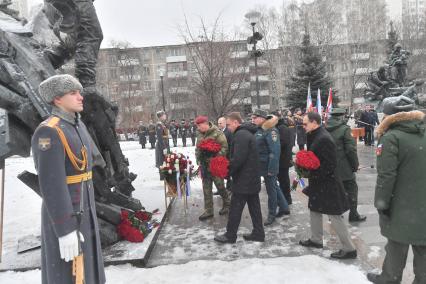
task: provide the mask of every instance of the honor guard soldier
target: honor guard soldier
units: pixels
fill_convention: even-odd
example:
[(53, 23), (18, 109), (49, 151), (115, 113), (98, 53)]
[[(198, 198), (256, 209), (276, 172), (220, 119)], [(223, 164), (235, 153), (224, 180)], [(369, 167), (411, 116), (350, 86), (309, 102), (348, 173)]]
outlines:
[(31, 144), (35, 166), (39, 177), (39, 184), (42, 200), (41, 219), (41, 259), (42, 283), (62, 284), (81, 283), (106, 283), (95, 204), (94, 189), (92, 181), (92, 166), (105, 164), (78, 113), (83, 110), (83, 98), (80, 94), (82, 87), (78, 80), (70, 75), (55, 75), (40, 83), (39, 90), (41, 97), (48, 103), (52, 104), (52, 115), (40, 124), (33, 135)]

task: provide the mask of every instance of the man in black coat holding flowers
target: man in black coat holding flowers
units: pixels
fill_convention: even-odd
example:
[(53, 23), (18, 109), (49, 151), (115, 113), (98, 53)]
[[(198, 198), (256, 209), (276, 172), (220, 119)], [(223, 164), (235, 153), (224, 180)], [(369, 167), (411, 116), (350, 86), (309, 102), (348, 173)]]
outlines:
[(233, 141), (230, 148), (230, 158), (229, 173), (232, 183), (231, 189), (232, 193), (230, 209), (228, 222), (225, 234), (216, 236), (214, 240), (221, 243), (236, 243), (237, 231), (241, 220), (241, 216), (246, 203), (247, 203), (253, 226), (253, 230), (251, 234), (243, 235), (244, 240), (263, 242), (265, 235), (262, 223), (262, 218), (259, 194), (261, 188), (261, 184), (259, 166), (259, 159), (256, 144), (256, 140), (254, 134), (248, 128), (241, 124), (242, 120), (240, 113), (234, 112), (228, 115), (226, 122), (228, 129), (234, 134)]
[(343, 246), (339, 251), (331, 254), (331, 258), (344, 259), (353, 259), (357, 257), (357, 252), (351, 240), (345, 223), (342, 214), (348, 210), (349, 206), (344, 191), (343, 185), (336, 174), (337, 156), (337, 151), (335, 142), (326, 129), (321, 126), (321, 117), (318, 113), (310, 112), (303, 117), (303, 126), (307, 133), (307, 142), (308, 150), (313, 152), (320, 161), (320, 165), (318, 169), (309, 171), (309, 187), (304, 191), (309, 197), (308, 205), (310, 210), (310, 216), (311, 236), (308, 240), (300, 241), (299, 244), (306, 247), (323, 248), (323, 214), (327, 214), (331, 222), (332, 227), (337, 234)]

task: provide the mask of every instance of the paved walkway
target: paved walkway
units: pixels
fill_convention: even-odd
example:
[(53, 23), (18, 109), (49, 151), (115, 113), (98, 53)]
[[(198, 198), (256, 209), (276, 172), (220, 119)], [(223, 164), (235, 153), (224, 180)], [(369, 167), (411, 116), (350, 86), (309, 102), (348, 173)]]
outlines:
[[(198, 221), (198, 217), (202, 212), (203, 202), (201, 189), (194, 186), (192, 195), (189, 200), (189, 206), (186, 216), (182, 200), (177, 200), (174, 204), (169, 218), (162, 231), (148, 263), (149, 267), (168, 264), (178, 264), (196, 260), (232, 260), (246, 258), (268, 258), (286, 256), (290, 257), (311, 254), (321, 255), (328, 258), (331, 253), (339, 248), (339, 244), (326, 219), (324, 217), (325, 231), (324, 249), (308, 249), (297, 245), (300, 239), (309, 237), (309, 213), (307, 207), (307, 199), (299, 190), (293, 193), (293, 203), (290, 216), (280, 219), (273, 225), (265, 228), (266, 236), (266, 241), (262, 243), (244, 242), (241, 234), (251, 232), (251, 221), (246, 206), (239, 231), (239, 236), (236, 244), (221, 245), (213, 241), (214, 234), (223, 233), (228, 217), (216, 214), (221, 206), (220, 196), (215, 196), (215, 217), (205, 222)], [(369, 218), (364, 223), (348, 225), (352, 238), (358, 249), (359, 257), (355, 260), (348, 260), (343, 262), (362, 267), (366, 272), (375, 269), (380, 269), (384, 255), (385, 239), (380, 235), (377, 212), (373, 206), (374, 188), (376, 177), (374, 148), (359, 144), (358, 148), (360, 163), (363, 168), (358, 174), (357, 178), (359, 187), (359, 212)], [(413, 278), (412, 267), (412, 254), (408, 261), (403, 283), (411, 283)], [(266, 216), (267, 202), (266, 192), (263, 185), (261, 193), (261, 200), (264, 218)], [(347, 219), (347, 212), (344, 217)]]

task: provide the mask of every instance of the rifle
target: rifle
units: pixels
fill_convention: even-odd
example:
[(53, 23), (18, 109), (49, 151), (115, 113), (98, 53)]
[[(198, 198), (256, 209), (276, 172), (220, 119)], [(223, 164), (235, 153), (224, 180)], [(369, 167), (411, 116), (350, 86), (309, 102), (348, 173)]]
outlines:
[(83, 284), (85, 283), (84, 278), (84, 256), (82, 250), (81, 244), (80, 229), (81, 221), (84, 211), (84, 204), (83, 200), (84, 196), (84, 181), (81, 182), (80, 203), (80, 210), (77, 212), (75, 214), (78, 224), (78, 228), (77, 233), (79, 245), (78, 246), (79, 254), (78, 256), (74, 258), (72, 266), (72, 274), (75, 278), (75, 284)]

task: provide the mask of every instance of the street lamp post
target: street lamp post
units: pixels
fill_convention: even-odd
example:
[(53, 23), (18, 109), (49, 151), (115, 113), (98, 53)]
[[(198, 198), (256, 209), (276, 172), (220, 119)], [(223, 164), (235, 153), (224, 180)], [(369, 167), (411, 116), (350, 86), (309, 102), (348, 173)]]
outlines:
[(163, 110), (165, 113), (165, 104), (164, 87), (164, 83), (163, 79), (164, 75), (164, 71), (160, 69), (159, 74), (161, 81), (161, 86), (162, 100), (162, 104)]
[(251, 54), (254, 58), (255, 83), (256, 90), (256, 94), (257, 108), (260, 109), (260, 92), (259, 88), (258, 67), (258, 57), (262, 56), (263, 52), (262, 51), (257, 49), (257, 42), (261, 40), (263, 37), (260, 33), (255, 31), (255, 26), (259, 19), (261, 15), (259, 12), (253, 11), (248, 13), (244, 16), (248, 19), (249, 22), (252, 27), (252, 36), (248, 37), (247, 42), (252, 45), (252, 54)]

